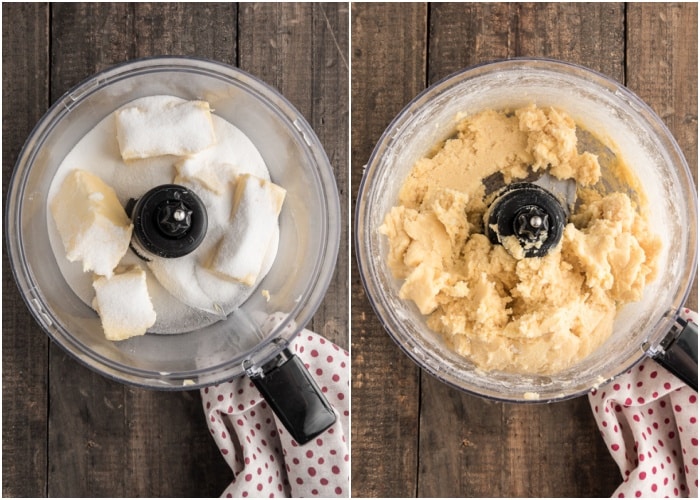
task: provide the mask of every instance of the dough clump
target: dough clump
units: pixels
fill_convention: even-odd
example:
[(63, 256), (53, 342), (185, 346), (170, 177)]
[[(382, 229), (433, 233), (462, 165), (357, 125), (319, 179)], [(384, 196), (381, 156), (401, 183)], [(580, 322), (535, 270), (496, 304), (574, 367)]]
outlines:
[[(419, 159), (400, 189), (399, 204), (391, 209), (379, 231), (389, 239), (388, 264), (395, 277), (404, 280), (399, 297), (415, 302), (430, 328), (442, 334), (451, 348), (473, 361), (480, 369), (532, 374), (550, 374), (563, 370), (590, 354), (611, 335), (616, 311), (627, 302), (640, 300), (644, 286), (654, 278), (661, 240), (651, 234), (641, 210), (625, 193), (600, 193), (592, 187), (601, 179), (601, 169), (595, 154), (577, 152), (576, 122), (560, 110), (530, 106), (513, 111), (488, 110), (460, 120), (455, 136), (445, 141), (432, 157)], [(483, 217), (486, 210), (486, 180), (499, 172), (505, 185), (538, 172), (576, 181), (579, 200), (559, 244), (543, 258), (515, 258), (504, 246), (492, 244), (484, 233)]]

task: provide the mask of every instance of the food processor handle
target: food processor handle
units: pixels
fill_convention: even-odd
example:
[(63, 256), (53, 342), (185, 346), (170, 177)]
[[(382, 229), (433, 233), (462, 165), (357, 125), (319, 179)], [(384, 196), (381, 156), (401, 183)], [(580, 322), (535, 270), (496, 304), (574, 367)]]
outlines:
[(284, 349), (276, 358), (265, 364), (261, 369), (246, 372), (286, 429), (298, 444), (303, 445), (329, 428), (336, 420), (336, 416), (331, 406), (299, 358), (291, 353), (288, 349)]
[(658, 353), (653, 356), (655, 360), (685, 383), (695, 391), (697, 392), (698, 388), (698, 372), (697, 368), (698, 356), (698, 325), (691, 321), (686, 321), (679, 318), (677, 320), (679, 327), (669, 332)]

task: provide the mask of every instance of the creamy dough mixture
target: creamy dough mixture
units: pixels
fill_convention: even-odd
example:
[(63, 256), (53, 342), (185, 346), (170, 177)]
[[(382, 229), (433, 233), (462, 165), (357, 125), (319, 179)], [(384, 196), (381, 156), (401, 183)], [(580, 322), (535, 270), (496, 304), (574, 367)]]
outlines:
[[(404, 280), (399, 297), (414, 301), (430, 328), (441, 333), (451, 347), (483, 369), (536, 374), (553, 374), (584, 358), (604, 342), (611, 333), (616, 311), (627, 302), (639, 300), (645, 284), (654, 278), (661, 241), (649, 231), (643, 209), (622, 192), (601, 194), (595, 187), (602, 174), (596, 155), (577, 151), (576, 125), (571, 117), (559, 111), (531, 106), (513, 111), (485, 111), (460, 121), (455, 136), (445, 141), (432, 157), (419, 159), (400, 190), (399, 202), (387, 215), (379, 231), (388, 237), (390, 247), (388, 262), (394, 276)], [(491, 244), (484, 230), (483, 216), (487, 209), (485, 179), (500, 171), (506, 184), (522, 179), (535, 172), (576, 181), (578, 202), (559, 244), (543, 258), (515, 258), (504, 246)], [(628, 176), (632, 175), (621, 163), (613, 167)]]

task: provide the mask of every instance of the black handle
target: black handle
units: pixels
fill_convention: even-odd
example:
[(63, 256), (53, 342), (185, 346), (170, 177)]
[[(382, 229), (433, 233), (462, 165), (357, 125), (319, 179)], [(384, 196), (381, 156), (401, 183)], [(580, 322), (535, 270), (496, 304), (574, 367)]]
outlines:
[(276, 358), (264, 365), (261, 369), (247, 372), (252, 381), (295, 441), (299, 444), (303, 445), (329, 428), (336, 420), (336, 416), (332, 408), (313, 379), (299, 358), (292, 354), (288, 349), (284, 349)]
[(697, 369), (698, 353), (698, 326), (693, 322), (677, 318), (677, 326), (669, 333), (660, 346), (662, 348), (653, 357), (656, 361), (697, 392), (698, 386), (698, 373)]

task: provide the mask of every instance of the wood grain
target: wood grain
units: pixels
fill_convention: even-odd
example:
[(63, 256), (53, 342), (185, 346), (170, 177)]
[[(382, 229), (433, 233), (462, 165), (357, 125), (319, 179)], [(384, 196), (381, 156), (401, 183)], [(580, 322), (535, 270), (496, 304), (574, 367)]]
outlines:
[(624, 42), (624, 12), (622, 4), (558, 3), (493, 3), (489, 4), (461, 3), (435, 3), (430, 8), (429, 65), (430, 84), (462, 68), (495, 60), (517, 57), (544, 57), (574, 62), (602, 72), (619, 81), (623, 80)]
[[(279, 85), (315, 127), (326, 125), (322, 138), (332, 160), (340, 189), (347, 191), (348, 151), (348, 6), (340, 4), (265, 4), (249, 10), (235, 3), (74, 3), (66, 4), (10, 4), (3, 6), (3, 99), (3, 192), (19, 148), (48, 106), (70, 88), (99, 70), (134, 58), (161, 55), (199, 56), (239, 66), (273, 85)], [(233, 477), (211, 437), (202, 410), (199, 392), (157, 392), (119, 384), (92, 372), (49, 343), (46, 335), (38, 328), (16, 292), (4, 258), (3, 297), (3, 381), (5, 410), (3, 414), (3, 494), (14, 496), (181, 497), (192, 496), (218, 496)], [(345, 235), (344, 264), (340, 264), (329, 293), (339, 295), (328, 299), (315, 316), (313, 325), (345, 348), (349, 347), (347, 308), (347, 239)], [(255, 42), (277, 44), (265, 56), (276, 57), (273, 71), (261, 57), (253, 61), (247, 51), (257, 50), (246, 37), (249, 26), (255, 26)]]
[(336, 270), (327, 294), (310, 326), (315, 331), (346, 349), (350, 348), (349, 288), (350, 232), (347, 223), (349, 219), (349, 172), (350, 168), (349, 131), (349, 77), (350, 73), (349, 34), (349, 4), (318, 3), (313, 5), (312, 28), (313, 32), (312, 65), (314, 76), (311, 81), (310, 92), (312, 99), (311, 113), (308, 120), (319, 138), (334, 169), (340, 203), (342, 227)]
[[(373, 313), (362, 287), (357, 269), (353, 265), (351, 305), (352, 333), (352, 496), (373, 497), (404, 497), (416, 495), (419, 400), (419, 371), (386, 335)], [(354, 204), (363, 166), (367, 161), (374, 145), (390, 121), (425, 85), (425, 66), (427, 21), (425, 4), (352, 4), (351, 10), (352, 50), (351, 173)]]
[[(2, 249), (2, 287), (3, 293), (2, 338), (2, 427), (3, 431), (2, 450), (3, 457), (2, 492), (4, 496), (39, 497), (46, 495), (47, 456), (46, 451), (46, 416), (48, 409), (47, 383), (48, 371), (48, 339), (30, 316), (13, 280), (5, 243)], [(2, 65), (3, 86), (2, 91), (2, 153), (3, 157), (2, 178), (3, 206), (6, 200), (11, 174), (22, 145), (36, 123), (48, 107), (49, 56), (48, 52), (49, 26), (47, 4), (3, 4), (2, 29), (3, 38)]]

